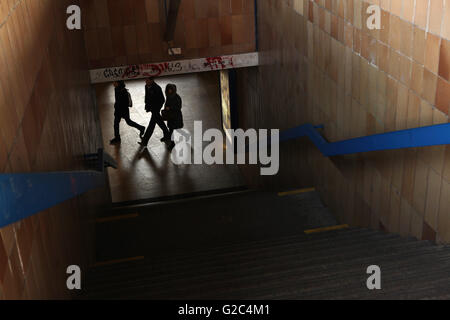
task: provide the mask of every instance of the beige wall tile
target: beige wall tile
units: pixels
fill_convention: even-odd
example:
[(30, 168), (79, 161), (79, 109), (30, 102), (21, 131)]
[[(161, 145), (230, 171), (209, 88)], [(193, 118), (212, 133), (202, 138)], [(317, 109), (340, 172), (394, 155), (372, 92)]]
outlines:
[[(258, 70), (258, 80), (246, 91), (253, 101), (264, 101), (264, 113), (259, 103), (246, 107), (246, 115), (251, 114), (252, 125), (262, 126), (272, 123), (273, 117), (281, 127), (304, 123), (325, 123), (325, 136), (333, 141), (371, 134), (448, 122), (449, 107), (447, 50), (447, 24), (443, 17), (448, 15), (448, 1), (411, 0), (395, 1), (382, 0), (378, 1), (347, 0), (328, 3), (327, 1), (303, 1), (303, 14), (296, 1), (282, 0), (275, 2), (258, 0), (259, 37), (258, 41), (268, 64)], [(301, 180), (313, 180), (323, 195), (345, 223), (360, 225), (366, 223), (369, 214), (370, 225), (418, 238), (443, 239), (445, 233), (439, 234), (439, 225), (445, 225), (446, 217), (440, 219), (441, 204), (440, 185), (449, 181), (449, 147), (437, 147), (356, 155), (334, 159), (329, 164), (348, 185), (346, 197), (335, 196), (340, 193), (331, 189), (334, 183), (317, 152), (309, 149), (306, 156), (315, 169), (303, 173)], [(363, 14), (369, 3), (381, 4), (382, 10), (382, 29), (374, 33), (366, 28)], [(288, 97), (290, 103), (298, 106), (303, 117), (288, 121), (278, 120), (280, 97)], [(307, 84), (292, 91), (290, 82), (307, 78)], [(302, 161), (303, 157), (292, 150), (288, 156), (293, 163)], [(289, 177), (279, 176), (269, 183), (282, 185)], [(342, 18), (343, 32), (338, 28)], [(341, 55), (337, 50), (341, 47), (345, 48)]]

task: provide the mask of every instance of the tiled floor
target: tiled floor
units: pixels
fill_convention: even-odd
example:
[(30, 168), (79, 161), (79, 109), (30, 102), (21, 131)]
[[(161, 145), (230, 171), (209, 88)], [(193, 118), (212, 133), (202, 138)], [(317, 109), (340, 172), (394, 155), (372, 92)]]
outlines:
[[(109, 169), (109, 175), (113, 202), (120, 202), (142, 200), (165, 196), (170, 196), (188, 193), (235, 187), (243, 185), (238, 166), (225, 166), (189, 165), (177, 166), (173, 164), (165, 145), (160, 142), (162, 131), (157, 127), (147, 149), (142, 150), (138, 144), (140, 140), (138, 131), (129, 127), (122, 120), (121, 127), (122, 144), (118, 146), (110, 146), (109, 141), (113, 136), (113, 117), (114, 92), (112, 84), (101, 84), (96, 86), (97, 103), (99, 107), (104, 143), (107, 152), (117, 160), (119, 166), (118, 170)], [(203, 129), (214, 128), (221, 128), (221, 117), (220, 96), (217, 73), (196, 74), (162, 78), (157, 80), (164, 90), (167, 83), (173, 83), (177, 85), (179, 93), (183, 100), (183, 112), (185, 123), (185, 128), (193, 132), (194, 120), (203, 120)], [(127, 86), (133, 98), (134, 106), (131, 110), (131, 118), (140, 124), (148, 126), (151, 115), (144, 111), (144, 80), (128, 81)]]

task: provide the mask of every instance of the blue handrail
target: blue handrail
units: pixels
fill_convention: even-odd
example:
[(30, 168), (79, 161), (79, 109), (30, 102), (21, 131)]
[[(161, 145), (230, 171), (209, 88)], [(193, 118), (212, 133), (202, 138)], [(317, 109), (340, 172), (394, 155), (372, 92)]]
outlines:
[(281, 142), (304, 137), (308, 137), (315, 145), (320, 150), (323, 155), (327, 157), (376, 151), (400, 149), (422, 147), (444, 145), (450, 144), (450, 124), (444, 124), (424, 127), (404, 130), (362, 137), (331, 143), (327, 142), (317, 130), (323, 126), (316, 127), (310, 124), (300, 126), (280, 132), (280, 140)]
[(105, 182), (105, 177), (103, 173), (95, 171), (77, 171), (73, 172), (37, 173), (15, 174), (4, 174), (0, 175), (0, 228), (19, 221), (68, 200), (94, 189), (102, 187)]
[(92, 190), (105, 186), (105, 168), (110, 167), (117, 168), (117, 164), (113, 158), (102, 149), (99, 149), (97, 153), (93, 154), (88, 154), (83, 157), (86, 164), (94, 169), (85, 171), (56, 172), (36, 173), (6, 174), (0, 174), (0, 228), (19, 221)]

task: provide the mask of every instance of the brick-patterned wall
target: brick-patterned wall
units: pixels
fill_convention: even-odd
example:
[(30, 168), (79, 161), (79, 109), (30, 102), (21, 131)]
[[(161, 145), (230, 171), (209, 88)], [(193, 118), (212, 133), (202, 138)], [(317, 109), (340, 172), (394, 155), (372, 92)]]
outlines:
[[(80, 155), (96, 151), (101, 145), (100, 128), (89, 80), (83, 33), (78, 31), (68, 31), (66, 27), (66, 7), (79, 2), (74, 0), (1, 0), (0, 8), (0, 173), (77, 170), (83, 167), (78, 161)], [(69, 201), (35, 216), (0, 230), (0, 298), (69, 298), (69, 293), (65, 287), (66, 269), (69, 264), (86, 265), (91, 257), (92, 248), (86, 206), (93, 206), (106, 196), (100, 191)]]
[(172, 57), (168, 55), (168, 46), (163, 40), (166, 23), (164, 0), (82, 0), (83, 25), (85, 36), (90, 68), (98, 68), (166, 61), (172, 59), (195, 58), (240, 53), (251, 52), (255, 50), (255, 39), (254, 0), (181, 0), (181, 4), (175, 34), (174, 47), (182, 48), (183, 55)]
[[(409, 128), (449, 122), (450, 93), (450, 0), (388, 0), (374, 1), (352, 0), (258, 0), (259, 42), (263, 65), (257, 70), (240, 70), (241, 89), (247, 96), (243, 106), (247, 126), (285, 128), (305, 123), (325, 124), (324, 136), (332, 141)], [(444, 242), (450, 242), (450, 146), (445, 146), (364, 154), (327, 159), (308, 143), (303, 141), (301, 150), (297, 143), (289, 143), (282, 147), (282, 168), (279, 176), (274, 178), (277, 186), (304, 185), (312, 179), (325, 201), (334, 211), (342, 222)], [(379, 4), (382, 9), (382, 30), (368, 30), (366, 10), (369, 4)]]

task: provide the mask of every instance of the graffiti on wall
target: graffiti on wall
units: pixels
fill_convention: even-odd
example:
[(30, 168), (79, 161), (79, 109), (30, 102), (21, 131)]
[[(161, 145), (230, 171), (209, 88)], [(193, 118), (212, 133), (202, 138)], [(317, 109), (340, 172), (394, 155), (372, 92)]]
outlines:
[(234, 64), (233, 63), (233, 58), (232, 56), (230, 57), (218, 57), (206, 58), (205, 61), (206, 59), (204, 66), (212, 70), (224, 70), (229, 68), (233, 68)]
[(164, 73), (169, 73), (182, 72), (183, 68), (180, 62), (167, 62), (165, 63), (153, 64), (133, 65), (126, 68), (124, 72), (120, 76), (124, 79), (134, 79), (140, 77), (151, 77), (151, 76), (155, 77), (159, 76)]
[(191, 73), (223, 70), (237, 68), (256, 66), (259, 64), (259, 57), (258, 53), (248, 53), (235, 55), (212, 57), (197, 59), (146, 64), (91, 70), (91, 83), (97, 83), (108, 82), (120, 80), (124, 80), (139, 79), (153, 76), (154, 77), (172, 75)]

